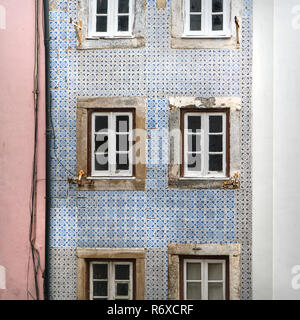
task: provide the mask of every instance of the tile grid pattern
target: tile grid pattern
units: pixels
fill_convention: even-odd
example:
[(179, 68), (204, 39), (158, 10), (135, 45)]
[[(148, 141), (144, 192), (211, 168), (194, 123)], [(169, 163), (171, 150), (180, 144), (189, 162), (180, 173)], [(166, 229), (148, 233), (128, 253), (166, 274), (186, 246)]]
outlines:
[[(50, 286), (52, 299), (76, 299), (76, 268), (75, 247), (136, 247), (147, 248), (146, 275), (146, 299), (167, 299), (167, 247), (169, 242), (211, 243), (241, 242), (243, 246), (242, 299), (251, 299), (251, 139), (251, 78), (252, 0), (243, 0), (242, 50), (170, 50), (169, 27), (170, 19), (169, 0), (165, 10), (156, 10), (154, 0), (148, 1), (147, 14), (147, 32), (146, 47), (141, 49), (98, 50), (76, 51), (76, 38), (72, 25), (68, 22), (71, 16), (76, 22), (77, 12), (77, 0), (52, 0), (50, 4), (50, 44), (51, 114), (53, 121), (53, 134), (50, 165), (51, 175), (51, 220), (50, 233), (51, 273)], [(242, 96), (242, 188), (238, 191), (208, 190), (171, 190), (167, 188), (168, 166), (168, 96)], [(66, 178), (76, 175), (76, 102), (78, 96), (147, 96), (147, 128), (148, 132), (147, 153), (147, 192), (92, 192), (78, 191), (67, 183)]]

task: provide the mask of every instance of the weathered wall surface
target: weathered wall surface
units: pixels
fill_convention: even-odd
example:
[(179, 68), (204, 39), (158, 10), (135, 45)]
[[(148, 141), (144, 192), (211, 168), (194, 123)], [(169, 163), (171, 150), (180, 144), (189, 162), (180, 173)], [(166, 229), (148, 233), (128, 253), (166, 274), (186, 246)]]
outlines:
[[(0, 196), (1, 209), (0, 214), (0, 267), (0, 299), (31, 299), (30, 294), (35, 298), (35, 293), (32, 266), (30, 258), (29, 233), (30, 223), (30, 201), (32, 170), (34, 137), (34, 106), (33, 102), (34, 38), (35, 4), (33, 0), (20, 1), (16, 0), (0, 0), (0, 41), (1, 45), (0, 54), (0, 94), (1, 98), (0, 109), (1, 114), (0, 121), (0, 169), (1, 173)], [(45, 229), (45, 223), (44, 219), (45, 211), (44, 205), (45, 187), (45, 127), (44, 122), (45, 116), (44, 91), (44, 58), (42, 31), (40, 37), (41, 48), (40, 57), (40, 85), (38, 151), (37, 229), (36, 240), (36, 245), (40, 252), (41, 264), (41, 269), (44, 269)], [(40, 299), (42, 297), (43, 286), (41, 272), (39, 272)], [(40, 22), (42, 22), (42, 10), (40, 6)]]
[[(51, 88), (52, 102), (51, 111), (55, 136), (50, 164), (51, 168), (50, 289), (51, 299), (76, 299), (76, 282), (77, 276), (76, 247), (104, 248), (146, 248), (145, 295), (147, 299), (168, 299), (168, 243), (240, 243), (242, 250), (242, 298), (251, 300), (251, 122), (252, 0), (244, 0), (242, 10), (242, 41), (240, 50), (220, 49), (216, 50), (186, 49), (170, 49), (170, 3), (163, 9), (157, 9), (155, 1), (147, 0), (146, 23), (146, 43), (145, 48), (104, 50), (76, 50), (76, 36), (69, 19), (77, 20), (77, 0), (51, 0), (50, 24), (51, 32), (50, 50), (51, 62)], [(241, 188), (237, 190), (178, 190), (168, 188), (168, 136), (169, 118), (168, 98), (177, 96), (204, 97), (240, 97), (242, 102), (240, 114), (241, 120)], [(78, 97), (115, 97), (141, 96), (147, 98), (147, 172), (146, 191), (80, 191), (67, 183), (67, 177), (76, 176), (76, 106)]]

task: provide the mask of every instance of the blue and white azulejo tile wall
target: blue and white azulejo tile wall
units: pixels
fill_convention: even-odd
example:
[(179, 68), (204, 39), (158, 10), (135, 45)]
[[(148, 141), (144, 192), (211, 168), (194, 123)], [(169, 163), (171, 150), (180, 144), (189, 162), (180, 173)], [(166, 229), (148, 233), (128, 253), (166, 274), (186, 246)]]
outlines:
[[(50, 64), (52, 133), (50, 166), (51, 176), (50, 243), (50, 295), (52, 299), (76, 299), (76, 281), (77, 269), (75, 252), (77, 247), (146, 248), (146, 299), (168, 299), (167, 278), (168, 261), (167, 252), (168, 243), (232, 243), (237, 242), (242, 244), (242, 299), (251, 299), (251, 157), (251, 75), (252, 53), (252, 0), (243, 0), (242, 46), (240, 50), (219, 49), (215, 50), (187, 49), (170, 49), (170, 6), (168, 0), (166, 9), (156, 9), (155, 0), (148, 0), (146, 46), (140, 49), (76, 50), (76, 35), (69, 18), (77, 19), (77, 0), (50, 0)], [(168, 131), (169, 114), (168, 101), (169, 96), (197, 96), (201, 97), (238, 96), (242, 97), (242, 164), (241, 190), (190, 190), (168, 189), (168, 137), (163, 133)], [(76, 187), (68, 184), (67, 179), (76, 175), (76, 105), (77, 97), (147, 96), (147, 174), (146, 191), (77, 191)]]

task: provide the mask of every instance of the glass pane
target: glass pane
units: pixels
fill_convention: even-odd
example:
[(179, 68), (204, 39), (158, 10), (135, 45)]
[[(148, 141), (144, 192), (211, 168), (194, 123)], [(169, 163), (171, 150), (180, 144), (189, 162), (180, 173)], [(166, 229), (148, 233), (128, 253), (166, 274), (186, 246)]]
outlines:
[(128, 265), (115, 265), (115, 279), (118, 280), (129, 280), (129, 274), (130, 266)]
[(201, 125), (201, 116), (188, 116), (188, 131), (191, 132), (196, 132), (200, 133)]
[(209, 155), (209, 171), (223, 171), (223, 155)]
[(188, 135), (188, 151), (190, 152), (201, 151), (201, 135)]
[(95, 170), (100, 171), (107, 171), (108, 169), (108, 155), (106, 154), (101, 155), (97, 154), (99, 155), (95, 155)]
[(209, 116), (209, 132), (212, 133), (219, 133), (223, 131), (223, 117), (221, 116)]
[(107, 153), (108, 151), (108, 137), (107, 135), (97, 134), (95, 136), (95, 142), (94, 140), (95, 146), (95, 150), (93, 151), (98, 152)]
[(187, 272), (187, 276), (186, 274), (187, 280), (201, 280), (201, 263), (188, 263), (186, 264)]
[(188, 154), (188, 171), (201, 171), (201, 154)]
[(96, 19), (97, 19), (96, 22), (96, 32), (107, 32), (107, 16), (97, 16)]
[(128, 283), (117, 283), (116, 286), (116, 296), (128, 296), (129, 292), (129, 287)]
[(208, 280), (223, 280), (223, 265), (220, 263), (208, 263)]
[(117, 147), (116, 145), (117, 151), (128, 151), (129, 149), (129, 137), (126, 133), (126, 135), (116, 135), (116, 139)]
[(107, 279), (108, 264), (93, 264), (93, 279)]
[(212, 12), (223, 12), (223, 0), (212, 0)]
[(202, 296), (201, 295), (201, 283), (187, 283), (187, 299), (196, 300), (201, 300)]
[(97, 0), (97, 14), (103, 14), (107, 13), (107, 0)]
[(193, 31), (201, 31), (201, 15), (190, 15), (190, 30)]
[(201, 12), (201, 4), (202, 0), (190, 0), (190, 11), (193, 12)]
[(221, 283), (208, 283), (208, 300), (222, 300), (224, 299), (223, 292), (223, 284)]
[(119, 0), (118, 8), (118, 12), (121, 13), (129, 13), (129, 0)]
[(223, 15), (212, 15), (212, 30), (214, 31), (218, 31), (223, 30)]
[(117, 154), (116, 157), (116, 169), (119, 170), (129, 170), (129, 161), (128, 154)]
[(108, 127), (108, 117), (106, 116), (95, 116), (95, 132), (102, 131), (107, 131)]
[(119, 132), (128, 132), (129, 130), (129, 116), (117, 116), (116, 119), (116, 131)]
[(127, 16), (119, 16), (118, 19), (118, 31), (128, 31), (129, 27), (128, 29), (129, 21), (129, 17)]
[(209, 135), (209, 151), (212, 152), (222, 152), (223, 150), (223, 136), (221, 135)]
[(93, 281), (93, 295), (96, 296), (107, 296), (107, 281)]

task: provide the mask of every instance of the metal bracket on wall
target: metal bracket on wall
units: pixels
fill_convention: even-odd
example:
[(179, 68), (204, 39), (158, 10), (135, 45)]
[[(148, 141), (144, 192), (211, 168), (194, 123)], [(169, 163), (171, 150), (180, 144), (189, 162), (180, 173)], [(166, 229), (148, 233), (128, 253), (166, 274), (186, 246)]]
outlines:
[(94, 183), (94, 181), (92, 180), (87, 180), (87, 178), (85, 172), (82, 170), (80, 170), (77, 178), (68, 178), (68, 181), (69, 183), (78, 185), (80, 187), (86, 185), (93, 185)]
[(240, 177), (239, 173), (235, 173), (235, 175), (229, 179), (230, 180), (224, 182), (223, 185), (223, 189), (238, 189), (240, 186)]
[(75, 29), (76, 35), (79, 45), (80, 48), (82, 45), (82, 20), (79, 20), (79, 24), (78, 22), (73, 23), (73, 21), (71, 17), (70, 19), (70, 23), (73, 24), (73, 25)]
[(235, 16), (236, 33), (236, 41), (237, 49), (240, 49), (240, 29), (239, 18), (238, 20), (237, 16)]

